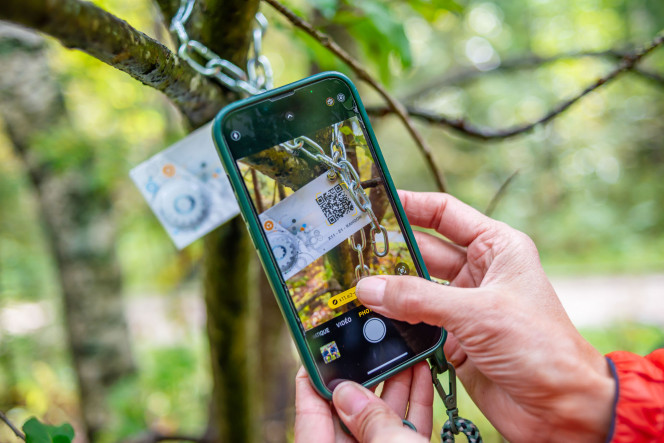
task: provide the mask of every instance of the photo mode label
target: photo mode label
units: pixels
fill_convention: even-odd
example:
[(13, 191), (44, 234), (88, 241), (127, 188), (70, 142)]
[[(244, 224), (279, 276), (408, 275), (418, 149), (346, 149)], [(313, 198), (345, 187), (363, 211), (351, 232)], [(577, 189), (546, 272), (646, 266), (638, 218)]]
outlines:
[(332, 309), (338, 308), (352, 301), (357, 299), (356, 294), (356, 287), (354, 287), (345, 291), (344, 291), (337, 295), (332, 297), (328, 301), (328, 306)]

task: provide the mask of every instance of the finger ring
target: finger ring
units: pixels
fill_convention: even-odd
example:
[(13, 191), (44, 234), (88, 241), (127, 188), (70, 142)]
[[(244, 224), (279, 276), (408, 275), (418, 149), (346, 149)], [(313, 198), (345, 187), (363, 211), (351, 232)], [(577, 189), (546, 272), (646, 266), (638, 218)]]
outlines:
[(413, 423), (405, 419), (402, 419), (402, 423), (413, 430), (413, 431), (417, 432), (417, 429)]

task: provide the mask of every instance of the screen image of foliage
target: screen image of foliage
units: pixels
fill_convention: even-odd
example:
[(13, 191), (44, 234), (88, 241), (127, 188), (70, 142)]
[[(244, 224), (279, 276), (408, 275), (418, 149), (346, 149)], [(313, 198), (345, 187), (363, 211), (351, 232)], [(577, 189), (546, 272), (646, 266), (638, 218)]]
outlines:
[[(338, 124), (348, 160), (355, 168), (371, 204), (372, 209), (388, 234), (389, 250), (387, 256), (379, 257), (371, 252), (369, 225), (363, 228), (349, 239), (340, 239), (339, 244), (286, 280), (294, 305), (305, 330), (315, 327), (360, 305), (358, 300), (334, 308), (329, 305), (330, 298), (355, 286), (358, 280), (352, 270), (359, 264), (356, 252), (351, 252), (352, 266), (348, 269), (339, 269), (339, 257), (349, 254), (348, 245), (361, 244), (361, 237), (364, 236), (363, 264), (367, 266), (368, 275), (383, 274), (394, 274), (398, 264), (405, 264), (408, 270), (415, 270), (413, 262), (393, 211), (385, 193), (385, 187), (379, 175), (364, 134), (356, 116)], [(249, 165), (260, 165), (263, 159), (285, 151), (282, 146), (275, 146), (238, 160), (239, 169), (256, 210), (260, 215), (299, 190), (282, 185), (270, 177), (260, 172), (260, 166), (255, 170)], [(301, 234), (307, 236), (305, 243), (322, 239), (321, 233), (308, 227), (297, 220), (298, 214), (288, 215), (288, 229), (295, 233), (307, 230)], [(306, 135), (324, 149), (328, 149), (334, 136), (334, 127), (330, 126)], [(296, 174), (310, 174), (310, 179), (304, 186), (316, 179), (320, 169), (307, 171), (297, 171)], [(342, 183), (344, 190), (343, 203), (352, 205), (346, 191), (347, 186)], [(291, 171), (269, 171), (273, 176), (280, 177)], [(336, 221), (327, 219), (326, 225), (337, 228)], [(330, 182), (339, 184), (340, 180), (335, 176)], [(361, 215), (355, 205), (353, 215)], [(376, 247), (384, 248), (384, 241)], [(329, 173), (323, 169), (321, 176)], [(273, 248), (275, 254), (281, 253)], [(267, 237), (270, 242), (269, 231)]]

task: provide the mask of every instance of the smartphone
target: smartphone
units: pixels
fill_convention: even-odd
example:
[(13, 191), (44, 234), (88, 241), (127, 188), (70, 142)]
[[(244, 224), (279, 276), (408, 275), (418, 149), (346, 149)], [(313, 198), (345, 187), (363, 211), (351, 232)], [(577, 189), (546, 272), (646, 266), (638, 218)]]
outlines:
[(361, 277), (380, 274), (414, 275), (429, 278), (356, 88), (348, 78), (338, 73), (328, 72), (237, 102), (223, 109), (214, 120), (213, 137), (237, 199), (245, 222), (302, 360), (317, 391), (327, 399), (338, 382), (349, 379), (370, 387), (427, 357), (444, 342), (445, 331), (438, 327), (394, 321), (364, 307), (355, 296), (355, 286)]

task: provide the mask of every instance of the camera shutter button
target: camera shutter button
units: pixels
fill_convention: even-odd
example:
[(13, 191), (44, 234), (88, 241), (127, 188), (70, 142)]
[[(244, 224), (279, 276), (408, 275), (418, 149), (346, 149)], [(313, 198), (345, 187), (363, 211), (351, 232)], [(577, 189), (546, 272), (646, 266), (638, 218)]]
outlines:
[(366, 340), (372, 343), (378, 343), (385, 337), (386, 333), (386, 326), (384, 322), (378, 318), (374, 317), (369, 319), (364, 323), (363, 330), (363, 334)]

